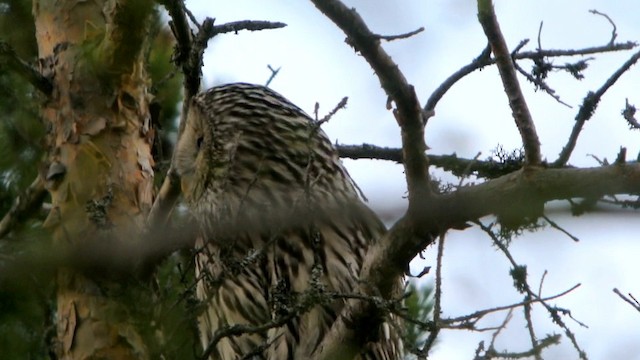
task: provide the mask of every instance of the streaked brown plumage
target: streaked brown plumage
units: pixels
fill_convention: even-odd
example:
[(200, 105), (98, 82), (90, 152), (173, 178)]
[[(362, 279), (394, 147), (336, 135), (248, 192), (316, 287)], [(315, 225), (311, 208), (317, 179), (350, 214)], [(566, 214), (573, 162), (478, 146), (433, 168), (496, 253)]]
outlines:
[[(311, 280), (320, 280), (327, 291), (350, 293), (355, 288), (365, 253), (369, 245), (381, 237), (385, 230), (378, 218), (361, 202), (353, 182), (345, 170), (328, 138), (304, 112), (268, 88), (249, 84), (232, 84), (213, 88), (196, 96), (191, 103), (184, 131), (178, 143), (174, 164), (181, 177), (184, 199), (202, 229), (203, 239), (197, 245), (197, 296), (208, 306), (199, 319), (202, 343), (206, 349), (215, 331), (226, 325), (243, 324), (258, 325), (287, 314), (294, 305), (291, 301), (308, 289)], [(344, 301), (340, 299), (316, 306), (281, 326), (262, 332), (222, 338), (213, 351), (211, 358), (224, 360), (239, 359), (262, 346), (265, 350), (256, 352), (255, 359), (306, 359), (316, 348), (342, 308)], [(402, 351), (393, 327), (385, 324), (385, 330), (362, 329), (370, 332), (372, 340), (361, 355), (362, 359), (397, 359)], [(312, 277), (312, 269), (318, 269), (320, 276)]]

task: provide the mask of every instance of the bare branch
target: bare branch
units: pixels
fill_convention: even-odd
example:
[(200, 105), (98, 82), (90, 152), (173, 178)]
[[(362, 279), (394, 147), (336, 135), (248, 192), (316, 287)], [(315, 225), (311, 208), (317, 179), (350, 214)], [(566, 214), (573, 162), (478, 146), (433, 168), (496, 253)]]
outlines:
[(521, 136), (523, 145), (525, 152), (525, 165), (535, 166), (540, 165), (541, 161), (540, 144), (533, 120), (521, 90), (511, 55), (508, 50), (506, 43), (500, 29), (491, 0), (478, 0), (478, 18), (481, 24), (489, 42), (493, 53), (496, 59), (496, 63), (502, 80), (505, 92), (509, 100), (509, 104), (512, 110), (512, 114)]
[(400, 39), (404, 39), (409, 38), (424, 31), (426, 29), (423, 27), (421, 27), (417, 29), (403, 34), (395, 35), (376, 35), (377, 38), (383, 40), (388, 41), (392, 41)]
[(525, 76), (528, 80), (553, 98), (559, 103), (567, 107), (572, 108), (570, 105), (561, 100), (559, 95), (556, 94), (554, 90), (547, 85), (543, 80), (537, 79), (523, 69), (518, 64), (514, 62), (514, 65), (518, 72)]
[(355, 9), (350, 9), (338, 0), (312, 0), (316, 7), (335, 23), (347, 36), (347, 42), (360, 52), (373, 69), (378, 77), (382, 87), (391, 100), (396, 104), (397, 108), (394, 114), (401, 128), (404, 157), (404, 163), (409, 193), (409, 213), (416, 202), (430, 196), (428, 162), (424, 154), (427, 148), (424, 140), (423, 113), (413, 87), (409, 84), (397, 65), (380, 45), (380, 40), (369, 29)]
[(617, 36), (617, 28), (615, 24), (611, 18), (606, 14), (598, 11), (594, 9), (590, 10), (589, 11), (589, 12), (595, 15), (599, 15), (607, 19), (610, 24), (612, 25), (612, 29), (611, 38), (609, 44), (613, 44), (614, 43)]
[[(418, 215), (419, 204), (427, 202), (432, 195), (428, 171), (428, 160), (425, 154), (427, 148), (424, 139), (424, 124), (427, 115), (423, 112), (413, 87), (409, 84), (397, 65), (380, 45), (380, 39), (370, 31), (365, 22), (355, 10), (347, 8), (340, 0), (312, 0), (315, 6), (338, 26), (347, 36), (346, 42), (359, 51), (375, 72), (383, 89), (396, 106), (393, 114), (401, 128), (404, 165), (409, 195), (409, 207), (408, 214), (410, 218)], [(380, 255), (386, 251), (388, 247), (394, 247), (394, 238), (414, 238), (419, 233), (421, 238), (427, 238), (432, 241), (432, 235), (423, 233), (421, 228), (414, 222), (401, 221), (390, 233), (388, 237), (378, 242), (379, 248), (370, 250), (363, 266), (363, 283), (372, 284), (374, 290), (368, 286), (362, 286), (360, 293), (368, 294), (373, 290), (387, 297), (398, 291), (398, 280), (402, 276), (404, 267), (407, 262), (397, 263), (399, 251), (389, 258)], [(362, 347), (363, 338), (356, 336), (353, 324), (364, 320), (373, 305), (362, 301), (350, 300), (345, 307), (314, 355), (314, 359), (331, 359), (343, 356), (355, 355)], [(382, 276), (380, 265), (387, 266), (391, 264), (393, 271)], [(414, 254), (420, 250), (412, 249), (407, 251)]]
[[(621, 43), (578, 49), (556, 50), (552, 49), (548, 50), (541, 50), (525, 52), (517, 52), (520, 45), (514, 49), (512, 56), (513, 60), (532, 59), (536, 59), (548, 57), (582, 56), (592, 54), (597, 54), (616, 51), (630, 50), (638, 45), (634, 42)], [(438, 102), (443, 96), (455, 83), (471, 73), (486, 66), (495, 64), (495, 59), (490, 57), (491, 49), (489, 44), (476, 59), (453, 74), (442, 83), (432, 94), (427, 101), (423, 111), (429, 114), (433, 113)]]
[[(522, 166), (521, 162), (503, 161), (496, 161), (490, 160), (484, 161), (473, 159), (460, 158), (455, 154), (450, 155), (427, 155), (431, 165), (442, 169), (448, 171), (457, 176), (467, 176), (471, 174), (481, 178), (496, 178), (520, 169)], [(372, 159), (393, 161), (399, 163), (403, 163), (402, 154), (402, 149), (398, 148), (381, 147), (367, 143), (359, 145), (350, 145), (336, 144), (335, 146), (338, 151), (340, 157), (354, 159)]]
[(638, 300), (633, 297), (633, 295), (629, 293), (629, 297), (628, 297), (624, 295), (616, 288), (614, 288), (613, 291), (615, 293), (621, 298), (628, 303), (636, 310), (640, 313), (640, 302), (638, 302)]
[(561, 166), (566, 165), (577, 143), (577, 140), (584, 125), (593, 115), (601, 98), (612, 85), (632, 66), (640, 59), (640, 50), (633, 55), (619, 68), (607, 80), (596, 92), (589, 92), (585, 98), (575, 119), (576, 120), (568, 141), (560, 153), (557, 160), (553, 161), (553, 166)]
[(514, 55), (514, 59), (518, 60), (523, 59), (532, 59), (538, 57), (554, 57), (577, 56), (581, 56), (611, 52), (629, 50), (635, 48), (638, 44), (635, 42), (626, 42), (624, 43), (610, 44), (579, 49), (560, 49), (538, 50), (527, 52), (521, 52)]
[(546, 216), (542, 216), (548, 224), (552, 227), (558, 230), (569, 237), (571, 239), (576, 242), (580, 241), (581, 240), (563, 228)]
[(442, 267), (444, 250), (445, 234), (444, 232), (440, 234), (438, 242), (436, 277), (433, 316), (433, 321), (437, 326), (430, 332), (425, 344), (419, 353), (419, 356), (423, 356), (425, 359), (434, 344), (440, 329), (437, 325), (440, 321), (442, 314), (441, 300), (442, 292)]
[(483, 68), (483, 67), (494, 63), (490, 56), (491, 52), (491, 48), (488, 44), (483, 51), (469, 64), (457, 71), (444, 81), (430, 96), (426, 103), (424, 110), (427, 113), (433, 113), (438, 102), (453, 85), (462, 78), (476, 70)]
[(44, 186), (44, 182), (39, 175), (26, 190), (26, 191), (15, 199), (13, 205), (0, 221), (0, 239), (4, 238), (21, 220), (23, 220), (36, 210), (39, 209), (47, 194), (47, 192)]
[[(517, 264), (515, 260), (504, 243), (498, 239), (489, 226), (484, 225), (479, 221), (474, 221), (493, 241), (493, 242), (505, 255), (510, 262), (512, 266), (511, 274), (514, 279), (514, 284), (517, 290), (525, 294), (527, 300), (539, 298), (537, 294), (532, 291), (527, 281), (526, 266)], [(544, 300), (539, 302), (547, 311), (551, 317), (554, 323), (564, 330), (565, 334), (570, 340), (573, 346), (582, 360), (587, 360), (586, 353), (582, 350), (578, 344), (574, 334), (563, 321), (560, 315), (568, 315), (573, 318), (568, 310), (549, 305)], [(534, 349), (536, 348), (534, 340)], [(584, 324), (577, 322), (583, 326)], [(529, 321), (528, 326), (531, 326)]]
[(13, 48), (7, 42), (0, 41), (0, 66), (6, 66), (14, 71), (30, 83), (41, 92), (47, 95), (51, 93), (53, 86), (49, 79), (41, 75), (39, 71), (18, 57)]
[(279, 67), (276, 69), (274, 69), (271, 65), (267, 65), (268, 69), (270, 70), (271, 74), (267, 81), (266, 80), (265, 86), (268, 87), (273, 80), (277, 75), (281, 69), (281, 67)]

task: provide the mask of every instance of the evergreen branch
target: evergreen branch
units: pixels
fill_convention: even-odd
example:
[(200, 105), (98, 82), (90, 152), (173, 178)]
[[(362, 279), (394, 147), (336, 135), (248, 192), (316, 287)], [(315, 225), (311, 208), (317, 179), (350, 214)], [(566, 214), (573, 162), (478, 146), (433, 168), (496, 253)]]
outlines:
[(39, 175), (26, 190), (23, 194), (19, 195), (15, 200), (11, 208), (0, 221), (0, 239), (4, 238), (7, 234), (11, 232), (16, 225), (23, 220), (28, 217), (41, 206), (47, 194), (47, 192), (44, 186), (44, 182)]
[(41, 75), (39, 71), (17, 56), (13, 48), (7, 42), (0, 41), (0, 66), (6, 66), (17, 73), (31, 84), (37, 89), (46, 95), (52, 94), (53, 86), (49, 79)]

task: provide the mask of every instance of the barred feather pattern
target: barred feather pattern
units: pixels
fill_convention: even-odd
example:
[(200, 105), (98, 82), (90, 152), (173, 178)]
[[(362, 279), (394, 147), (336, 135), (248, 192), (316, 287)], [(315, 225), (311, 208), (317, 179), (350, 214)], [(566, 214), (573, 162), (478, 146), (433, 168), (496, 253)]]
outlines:
[[(203, 231), (196, 247), (197, 296), (205, 306), (199, 320), (202, 346), (207, 348), (217, 330), (237, 324), (256, 326), (281, 318), (295, 309), (295, 301), (314, 284), (329, 292), (352, 293), (356, 286), (367, 248), (384, 234), (385, 228), (375, 214), (362, 203), (355, 186), (326, 135), (308, 115), (280, 95), (263, 86), (237, 83), (212, 88), (195, 96), (191, 103), (183, 132), (178, 142), (174, 165), (180, 177), (185, 201)], [(213, 349), (211, 359), (306, 359), (315, 351), (346, 302), (342, 298), (318, 304), (291, 317), (284, 325), (256, 332), (222, 338)], [(388, 316), (379, 330), (363, 329), (369, 342), (357, 359), (401, 359), (402, 347), (393, 318)]]

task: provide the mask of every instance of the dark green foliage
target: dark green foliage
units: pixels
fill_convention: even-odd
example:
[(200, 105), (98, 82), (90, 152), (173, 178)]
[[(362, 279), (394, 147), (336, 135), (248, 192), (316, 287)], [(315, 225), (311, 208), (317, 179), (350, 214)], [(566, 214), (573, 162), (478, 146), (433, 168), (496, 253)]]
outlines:
[(196, 309), (194, 271), (191, 260), (194, 255), (188, 254), (175, 253), (159, 266), (151, 280), (138, 280), (134, 278), (109, 296), (123, 304), (127, 304), (127, 312), (123, 321), (133, 325), (145, 341), (150, 359), (195, 359), (199, 349), (199, 339), (197, 335), (196, 320), (198, 313)]
[(418, 286), (416, 281), (411, 281), (406, 290), (408, 295), (405, 299), (405, 305), (408, 317), (417, 321), (414, 322), (409, 321), (405, 322), (405, 330), (403, 339), (405, 348), (409, 354), (412, 351), (423, 347), (428, 336), (429, 332), (425, 325), (429, 325), (433, 318), (434, 296), (434, 289), (432, 285)]
[[(38, 112), (39, 98), (34, 89), (0, 63), (0, 213), (5, 214), (14, 198), (34, 180), (37, 173), (36, 166), (43, 152), (41, 140), (44, 134), (44, 128), (39, 118)], [(0, 41), (7, 41), (19, 56), (25, 61), (34, 62), (36, 57), (36, 44), (34, 32), (33, 19), (31, 15), (31, 1), (23, 0), (0, 0)], [(22, 24), (18, 28), (15, 24)]]
[(49, 342), (55, 330), (51, 311), (54, 307), (54, 277), (52, 271), (47, 271), (46, 266), (38, 268), (33, 256), (26, 255), (37, 253), (37, 248), (42, 248), (41, 244), (46, 243), (47, 235), (43, 232), (36, 229), (20, 232), (20, 242), (0, 242), (0, 339), (1, 359), (48, 359)]

